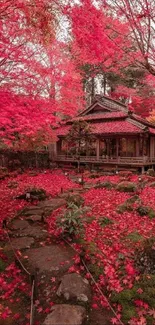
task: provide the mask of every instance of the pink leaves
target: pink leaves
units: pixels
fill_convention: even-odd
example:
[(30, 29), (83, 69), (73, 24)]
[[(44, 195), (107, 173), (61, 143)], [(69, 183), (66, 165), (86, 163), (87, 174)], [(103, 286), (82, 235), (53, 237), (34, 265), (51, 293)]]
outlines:
[(128, 275), (133, 276), (137, 273), (136, 272), (131, 263), (127, 263), (125, 268)]
[(4, 320), (8, 318), (8, 316), (9, 318), (12, 313), (11, 311), (8, 307), (4, 307), (6, 308), (1, 312), (0, 310), (0, 317)]

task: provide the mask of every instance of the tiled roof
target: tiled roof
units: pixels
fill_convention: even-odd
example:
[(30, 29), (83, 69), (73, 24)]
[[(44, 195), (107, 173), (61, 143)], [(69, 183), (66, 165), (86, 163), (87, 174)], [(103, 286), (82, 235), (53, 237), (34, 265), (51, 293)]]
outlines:
[(155, 127), (155, 125), (144, 118), (143, 118), (140, 116), (136, 114), (133, 114), (132, 118), (144, 124), (144, 125), (149, 126), (153, 128)]
[(124, 118), (128, 116), (128, 114), (124, 112), (119, 111), (117, 112), (112, 112), (102, 113), (90, 114), (80, 117), (76, 117), (71, 120), (72, 122), (74, 121), (85, 120), (89, 121), (90, 120), (99, 120), (103, 119), (101, 120), (111, 119)]
[[(130, 123), (129, 121), (125, 120), (120, 120), (118, 121), (112, 121), (96, 123), (91, 123), (90, 126), (92, 135), (93, 134), (102, 134), (106, 135), (113, 134), (135, 134), (142, 133), (143, 131), (142, 129)], [(58, 136), (63, 136), (67, 135), (71, 127), (72, 126), (66, 125), (61, 127), (56, 131)]]
[(56, 135), (59, 136), (66, 136), (68, 133), (71, 127), (72, 126), (66, 125), (65, 126), (59, 127), (59, 128), (54, 131), (56, 131)]
[(106, 135), (111, 134), (124, 134), (128, 133), (129, 134), (133, 134), (142, 133), (142, 130), (138, 127), (125, 120), (121, 121), (119, 121), (115, 122), (115, 121), (96, 123), (92, 123), (91, 125), (91, 129), (93, 134), (102, 134)]

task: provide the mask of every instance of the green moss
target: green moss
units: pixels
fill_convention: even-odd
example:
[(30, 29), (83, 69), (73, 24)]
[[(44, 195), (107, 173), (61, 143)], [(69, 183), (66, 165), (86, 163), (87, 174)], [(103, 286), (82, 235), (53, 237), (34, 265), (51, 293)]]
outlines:
[(127, 322), (132, 318), (137, 316), (136, 309), (134, 306), (126, 305), (124, 305), (122, 309), (122, 320), (123, 322)]
[(155, 218), (155, 210), (147, 206), (141, 206), (143, 205), (139, 206), (137, 209), (137, 213), (138, 212), (140, 216), (147, 216), (151, 219)]
[[(155, 275), (142, 275), (139, 281), (135, 282), (135, 285), (130, 289), (124, 290), (119, 293), (112, 293), (111, 300), (113, 303), (117, 303), (121, 305), (122, 307), (122, 320), (126, 325), (130, 319), (137, 316), (136, 312), (135, 299), (139, 299), (147, 303), (150, 307), (151, 308), (155, 308), (155, 298), (154, 300), (155, 294)], [(149, 315), (147, 325), (150, 324), (150, 325), (154, 324), (152, 322), (153, 318)], [(142, 289), (142, 293), (138, 293), (138, 289)]]
[(94, 256), (97, 251), (97, 246), (95, 242), (90, 242), (88, 243), (87, 244), (87, 249), (88, 249), (90, 254), (94, 254)]
[(141, 200), (138, 195), (134, 195), (132, 196), (125, 201), (126, 203), (131, 204), (135, 203), (136, 201), (140, 202), (138, 201), (142, 201)]
[(137, 212), (138, 212), (140, 216), (144, 216), (148, 214), (149, 210), (150, 209), (146, 206), (140, 206), (137, 208)]
[(90, 272), (93, 276), (95, 279), (96, 280), (98, 280), (100, 275), (102, 275), (104, 273), (103, 268), (104, 267), (99, 266), (96, 264), (90, 264), (89, 263), (88, 268)]
[(0, 260), (0, 272), (3, 272), (5, 270), (6, 266), (5, 262), (1, 259)]
[(122, 204), (117, 207), (116, 211), (121, 214), (125, 212), (126, 211), (133, 211), (133, 209), (132, 204), (130, 204), (126, 202)]
[(95, 188), (100, 189), (105, 188), (110, 189), (114, 186), (113, 185), (111, 182), (107, 181), (105, 182), (101, 182), (96, 184), (95, 187)]
[(100, 217), (99, 222), (99, 223), (101, 227), (105, 227), (106, 226), (114, 223), (113, 220), (112, 220), (107, 217)]
[(148, 214), (149, 218), (151, 219), (155, 218), (155, 210), (154, 210), (151, 208), (150, 207)]
[(128, 234), (126, 238), (129, 239), (134, 242), (136, 242), (141, 241), (145, 238), (142, 236), (137, 232), (130, 232), (132, 233)]
[(136, 184), (132, 182), (125, 181), (120, 183), (119, 183), (116, 188), (118, 191), (123, 192), (134, 192), (138, 189), (137, 188)]
[(146, 316), (146, 324), (149, 325), (154, 325), (154, 319), (150, 316)]

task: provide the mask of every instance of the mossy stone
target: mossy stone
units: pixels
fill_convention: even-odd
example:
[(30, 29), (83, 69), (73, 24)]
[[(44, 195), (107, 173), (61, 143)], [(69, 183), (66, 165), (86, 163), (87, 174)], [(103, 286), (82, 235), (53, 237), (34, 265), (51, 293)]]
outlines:
[(124, 181), (124, 182), (119, 183), (116, 188), (116, 190), (117, 190), (121, 192), (135, 192), (137, 189), (137, 187), (135, 183), (131, 182)]
[(113, 188), (113, 184), (111, 182), (107, 181), (105, 182), (100, 182), (95, 185), (95, 188), (100, 189), (104, 188), (111, 189)]

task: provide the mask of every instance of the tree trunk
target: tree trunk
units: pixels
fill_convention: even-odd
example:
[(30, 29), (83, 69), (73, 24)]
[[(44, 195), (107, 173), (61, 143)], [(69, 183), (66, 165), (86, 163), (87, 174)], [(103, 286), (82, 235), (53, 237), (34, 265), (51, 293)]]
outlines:
[(92, 104), (95, 94), (95, 81), (93, 76), (91, 79), (91, 102)]

